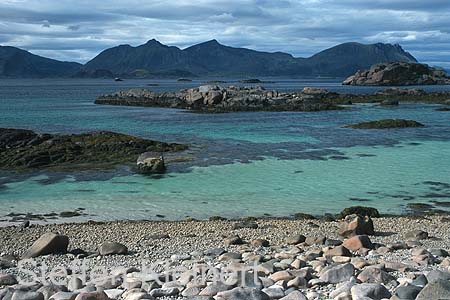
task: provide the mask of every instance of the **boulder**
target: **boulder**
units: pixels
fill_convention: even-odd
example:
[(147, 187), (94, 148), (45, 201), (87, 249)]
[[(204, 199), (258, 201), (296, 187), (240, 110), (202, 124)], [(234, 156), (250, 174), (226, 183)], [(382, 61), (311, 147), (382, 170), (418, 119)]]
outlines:
[(145, 152), (140, 155), (137, 160), (137, 167), (139, 172), (145, 174), (157, 173), (161, 173), (165, 171), (166, 170), (165, 161), (163, 156), (160, 152), (160, 154), (152, 152)]
[(105, 242), (98, 248), (100, 255), (104, 256), (108, 255), (121, 254), (128, 254), (128, 249), (125, 245), (115, 242)]
[(416, 298), (416, 300), (420, 300), (441, 299), (450, 299), (450, 282), (445, 280), (439, 280), (437, 281), (432, 283), (428, 283), (419, 293)]
[(13, 294), (11, 300), (44, 300), (44, 297), (42, 293), (37, 292), (33, 291), (21, 290), (15, 290)]
[(22, 257), (25, 259), (37, 257), (43, 255), (53, 254), (66, 253), (69, 243), (69, 239), (67, 236), (53, 233), (49, 232), (43, 235), (37, 240), (33, 244), (25, 253)]
[(346, 264), (334, 266), (330, 266), (329, 268), (324, 270), (320, 277), (320, 281), (321, 280), (328, 283), (333, 283), (333, 284), (347, 281), (348, 280), (354, 275), (355, 270), (353, 265), (349, 263), (346, 263)]
[(354, 206), (343, 209), (337, 217), (342, 219), (348, 216), (349, 215), (358, 215), (363, 217), (367, 216), (372, 218), (376, 218), (380, 217), (380, 215), (379, 211), (375, 208), (371, 207), (359, 206)]
[(358, 235), (344, 241), (343, 246), (351, 251), (355, 251), (355, 252), (363, 248), (369, 249), (373, 249), (374, 247), (368, 236), (364, 235)]
[(98, 291), (94, 292), (83, 292), (77, 295), (78, 296), (74, 299), (77, 300), (109, 300), (108, 296), (103, 292), (101, 291)]
[(364, 217), (357, 215), (348, 215), (341, 224), (339, 231), (339, 235), (343, 237), (351, 237), (357, 235), (374, 235), (374, 227), (372, 219), (368, 216)]
[[(392, 297), (391, 296), (391, 294), (388, 289), (384, 286), (380, 284), (374, 283), (362, 283), (364, 284), (360, 284), (354, 285), (351, 289), (352, 300), (353, 299), (365, 299), (380, 300), (388, 298)], [(431, 299), (433, 298), (428, 298)]]
[(300, 234), (295, 234), (297, 235), (288, 236), (290, 237), (286, 238), (286, 243), (290, 245), (294, 245), (299, 244), (305, 242), (306, 238), (305, 236)]
[(243, 300), (241, 299), (250, 300), (270, 300), (269, 296), (263, 292), (257, 289), (250, 288), (244, 287), (237, 287), (233, 289), (228, 291), (219, 292), (216, 297), (216, 300)]

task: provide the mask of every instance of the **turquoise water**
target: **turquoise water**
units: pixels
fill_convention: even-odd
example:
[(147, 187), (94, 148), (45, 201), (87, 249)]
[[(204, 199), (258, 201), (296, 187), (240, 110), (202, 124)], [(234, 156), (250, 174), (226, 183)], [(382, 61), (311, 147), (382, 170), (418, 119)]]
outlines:
[[(450, 201), (450, 113), (434, 111), (437, 105), (405, 104), (392, 108), (384, 108), (372, 105), (356, 105), (342, 111), (307, 113), (235, 113), (211, 115), (187, 113), (181, 110), (128, 107), (97, 106), (92, 103), (96, 95), (122, 88), (106, 81), (19, 81), (0, 82), (1, 127), (27, 128), (42, 132), (71, 133), (95, 130), (111, 130), (159, 140), (188, 143), (192, 148), (185, 154), (194, 158), (190, 162), (171, 164), (167, 174), (161, 177), (147, 177), (133, 174), (124, 167), (108, 172), (89, 172), (65, 174), (46, 173), (24, 174), (0, 173), (0, 200), (3, 210), (0, 216), (13, 212), (47, 213), (84, 208), (88, 215), (82, 218), (103, 220), (122, 219), (181, 219), (188, 217), (203, 218), (214, 215), (233, 217), (270, 215), (284, 216), (299, 212), (316, 214), (333, 213), (352, 205), (374, 206), (386, 213), (405, 213), (407, 203), (438, 201)], [(426, 128), (380, 131), (355, 130), (342, 128), (345, 124), (386, 118), (400, 118), (413, 119), (426, 124)], [(284, 90), (301, 89), (304, 85), (323, 86), (337, 90), (344, 89), (335, 81), (296, 81), (290, 80), (273, 84)], [(158, 87), (163, 90), (180, 88), (176, 83), (169, 82)], [(127, 87), (144, 86), (146, 82), (132, 81)], [(350, 87), (347, 92), (368, 92)]]

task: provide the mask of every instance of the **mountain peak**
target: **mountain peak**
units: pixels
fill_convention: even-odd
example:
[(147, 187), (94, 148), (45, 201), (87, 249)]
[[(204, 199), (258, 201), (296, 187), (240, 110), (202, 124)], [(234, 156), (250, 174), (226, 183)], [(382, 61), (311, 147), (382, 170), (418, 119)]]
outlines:
[(153, 38), (153, 39), (147, 41), (144, 45), (149, 46), (165, 46), (157, 40)]

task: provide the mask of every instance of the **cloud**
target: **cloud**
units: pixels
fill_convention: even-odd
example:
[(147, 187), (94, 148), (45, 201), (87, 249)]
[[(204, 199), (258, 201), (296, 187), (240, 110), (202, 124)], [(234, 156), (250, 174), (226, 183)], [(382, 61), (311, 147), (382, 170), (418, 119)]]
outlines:
[(420, 60), (426, 62), (447, 64), (450, 51), (450, 0), (373, 0), (369, 1), (353, 0), (242, 0), (237, 1), (221, 0), (160, 0), (156, 1), (130, 0), (126, 1), (116, 0), (93, 1), (87, 0), (2, 0), (0, 4), (0, 43), (24, 48), (38, 54), (60, 59), (85, 62), (106, 48), (121, 44), (139, 45), (154, 37), (163, 43), (184, 48), (196, 43), (217, 38), (221, 43), (237, 47), (246, 47), (264, 51), (278, 51), (289, 52), (295, 56), (306, 57), (326, 48), (345, 42), (352, 41), (367, 43), (383, 42), (400, 44)]

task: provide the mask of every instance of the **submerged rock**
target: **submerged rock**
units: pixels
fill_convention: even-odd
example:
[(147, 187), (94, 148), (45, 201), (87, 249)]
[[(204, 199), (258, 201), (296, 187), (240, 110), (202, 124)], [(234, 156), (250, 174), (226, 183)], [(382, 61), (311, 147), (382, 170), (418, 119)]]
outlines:
[(343, 126), (347, 128), (360, 129), (383, 129), (400, 128), (418, 127), (422, 127), (426, 126), (416, 121), (411, 120), (397, 119), (386, 119), (384, 120), (365, 122), (359, 123), (345, 126)]

